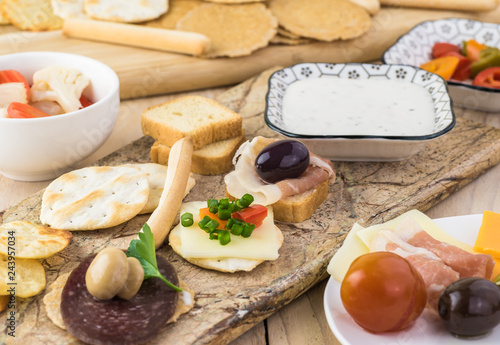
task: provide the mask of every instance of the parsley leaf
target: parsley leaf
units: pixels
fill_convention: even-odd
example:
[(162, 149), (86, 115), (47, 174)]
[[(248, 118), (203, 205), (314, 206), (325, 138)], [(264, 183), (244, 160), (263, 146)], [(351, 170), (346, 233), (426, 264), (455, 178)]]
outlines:
[(135, 239), (130, 242), (129, 247), (126, 253), (127, 257), (134, 257), (139, 260), (144, 270), (144, 279), (155, 277), (159, 278), (165, 282), (169, 286), (179, 292), (183, 290), (168, 281), (160, 272), (157, 265), (154, 238), (151, 229), (146, 222), (139, 233), (139, 239)]

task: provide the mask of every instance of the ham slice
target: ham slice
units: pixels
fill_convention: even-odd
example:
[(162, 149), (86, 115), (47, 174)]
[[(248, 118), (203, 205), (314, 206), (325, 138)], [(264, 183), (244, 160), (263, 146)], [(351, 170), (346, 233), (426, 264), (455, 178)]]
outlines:
[(391, 251), (407, 259), (421, 275), (426, 285), (428, 301), (428, 306), (436, 312), (439, 298), (446, 287), (458, 279), (468, 277), (475, 277), (490, 278), (493, 268), (494, 262), (490, 255), (472, 254), (452, 245), (438, 241), (421, 229), (417, 222), (408, 217), (402, 221), (394, 231), (388, 230), (381, 230), (371, 243), (370, 251)]

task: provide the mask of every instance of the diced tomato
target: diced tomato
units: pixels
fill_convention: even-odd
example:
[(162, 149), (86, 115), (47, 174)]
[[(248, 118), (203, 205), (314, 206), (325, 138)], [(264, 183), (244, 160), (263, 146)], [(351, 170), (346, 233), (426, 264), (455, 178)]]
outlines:
[(479, 55), (480, 51), (487, 48), (487, 46), (476, 41), (472, 39), (464, 43), (465, 47), (465, 56), (473, 61), (477, 61), (479, 59)]
[(449, 52), (442, 55), (445, 56), (454, 56), (459, 58), (459, 62), (451, 78), (452, 79), (456, 80), (461, 81), (465, 80), (471, 77), (471, 71), (470, 67), (472, 63), (472, 61), (466, 57), (459, 53), (455, 52)]
[(448, 80), (452, 77), (458, 65), (459, 61), (460, 61), (458, 57), (450, 56), (444, 56), (430, 61), (421, 65), (420, 68), (421, 68), (429, 72), (434, 73), (440, 75), (443, 79)]
[(447, 53), (452, 52), (460, 53), (461, 49), (458, 45), (453, 44), (445, 42), (439, 42), (435, 43), (432, 49), (432, 56), (433, 58), (437, 58), (443, 56)]
[(477, 75), (474, 79), (473, 84), (474, 85), (493, 88), (500, 89), (500, 67), (491, 67), (484, 70), (478, 74)]
[(255, 224), (257, 228), (262, 224), (263, 220), (267, 217), (268, 210), (266, 206), (256, 204), (243, 209), (232, 214), (232, 217), (236, 219), (241, 219), (245, 222)]
[(93, 104), (93, 102), (92, 102), (87, 98), (83, 95), (82, 94), (79, 100), (82, 106), (82, 108), (85, 108)]
[(0, 73), (0, 84), (7, 83), (19, 82), (24, 83), (26, 90), (27, 94), (27, 98), (29, 101), (30, 97), (30, 87), (27, 81), (23, 75), (19, 72), (15, 70), (1, 70)]
[(200, 209), (199, 214), (200, 219), (202, 219), (206, 216), (208, 215), (210, 218), (214, 219), (219, 222), (218, 230), (219, 229), (224, 229), (227, 222), (227, 220), (220, 220), (217, 215), (210, 212), (208, 207)]
[(12, 102), (7, 109), (7, 118), (35, 118), (51, 116), (39, 110), (28, 104), (21, 103), (17, 102)]

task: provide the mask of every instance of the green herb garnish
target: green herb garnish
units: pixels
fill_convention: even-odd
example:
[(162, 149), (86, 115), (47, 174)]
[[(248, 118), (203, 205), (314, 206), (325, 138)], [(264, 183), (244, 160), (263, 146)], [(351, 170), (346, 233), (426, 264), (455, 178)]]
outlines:
[(500, 274), (496, 276), (493, 281), (494, 283), (500, 286)]
[(139, 260), (144, 270), (144, 279), (155, 277), (159, 278), (165, 282), (169, 286), (175, 290), (181, 292), (183, 290), (169, 282), (160, 272), (157, 265), (154, 238), (153, 234), (148, 224), (144, 224), (141, 231), (139, 233), (139, 239), (135, 239), (130, 242), (128, 249), (126, 253), (127, 257), (134, 257)]

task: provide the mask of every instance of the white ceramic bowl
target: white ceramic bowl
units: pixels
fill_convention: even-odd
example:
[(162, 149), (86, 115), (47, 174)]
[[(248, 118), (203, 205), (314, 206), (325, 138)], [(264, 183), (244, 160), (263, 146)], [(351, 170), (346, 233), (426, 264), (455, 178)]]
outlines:
[(106, 140), (112, 132), (118, 115), (119, 105), (119, 81), (117, 75), (111, 68), (100, 62), (90, 58), (73, 54), (50, 52), (29, 52), (0, 56), (0, 70), (13, 69), (19, 71), (32, 85), (32, 76), (36, 71), (49, 66), (62, 66), (76, 68), (90, 79), (90, 84), (84, 91), (84, 95), (95, 103), (87, 107), (70, 113), (42, 118), (20, 119), (0, 118), (0, 173), (9, 178), (25, 181), (40, 181), (54, 178), (67, 171), (71, 170), (74, 165), (87, 157), (97, 150)]
[[(332, 160), (345, 161), (393, 161), (402, 160), (420, 151), (431, 141), (443, 135), (451, 130), (455, 123), (455, 117), (445, 81), (437, 75), (412, 66), (400, 65), (383, 65), (351, 63), (347, 64), (317, 63), (301, 63), (272, 73), (269, 82), (269, 88), (266, 97), (265, 121), (270, 128), (285, 136), (300, 140), (314, 153)], [(310, 78), (391, 79), (415, 84), (424, 88), (431, 94), (434, 104), (435, 114), (434, 129), (429, 134), (418, 136), (345, 135), (304, 135), (292, 132), (284, 125), (282, 109), (282, 100), (288, 86), (297, 81)], [(388, 95), (388, 100), (392, 96)]]
[[(465, 19), (450, 18), (439, 20), (423, 22), (399, 38), (396, 43), (386, 50), (382, 57), (382, 61), (387, 64), (404, 64), (418, 66), (432, 59), (431, 54), (434, 43), (439, 42), (447, 42), (459, 45), (470, 39), (474, 39), (489, 46), (500, 48), (500, 25)], [(448, 80), (449, 91), (455, 105), (467, 108), (491, 112), (500, 112), (500, 89), (486, 88), (472, 85), (470, 81), (461, 82)]]

